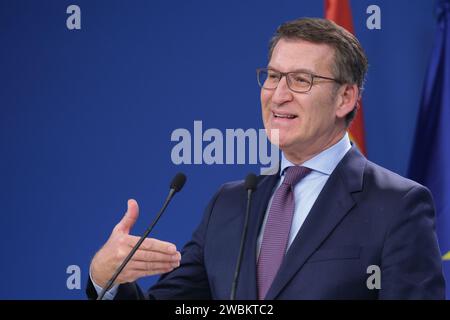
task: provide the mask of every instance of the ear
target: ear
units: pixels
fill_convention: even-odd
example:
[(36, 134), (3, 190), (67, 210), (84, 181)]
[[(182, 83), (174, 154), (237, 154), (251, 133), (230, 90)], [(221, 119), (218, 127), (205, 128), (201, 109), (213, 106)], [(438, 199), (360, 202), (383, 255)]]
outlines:
[(336, 109), (336, 116), (339, 118), (345, 118), (345, 116), (353, 110), (358, 100), (359, 96), (359, 90), (356, 84), (350, 85), (352, 84), (344, 84), (338, 91), (338, 103)]

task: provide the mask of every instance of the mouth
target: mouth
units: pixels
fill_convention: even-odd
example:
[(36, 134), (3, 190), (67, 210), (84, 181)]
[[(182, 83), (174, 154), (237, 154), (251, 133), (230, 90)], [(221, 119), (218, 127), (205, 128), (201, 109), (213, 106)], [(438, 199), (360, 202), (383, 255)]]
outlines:
[(298, 117), (297, 115), (285, 113), (281, 114), (281, 113), (272, 112), (272, 116), (275, 118), (281, 119), (285, 119), (289, 120), (294, 119)]

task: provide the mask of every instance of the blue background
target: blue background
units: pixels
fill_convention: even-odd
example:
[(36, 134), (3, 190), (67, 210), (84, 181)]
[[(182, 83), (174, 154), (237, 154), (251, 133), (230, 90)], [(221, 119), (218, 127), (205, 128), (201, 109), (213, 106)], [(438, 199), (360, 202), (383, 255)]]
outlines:
[[(193, 120), (202, 120), (204, 129), (213, 128), (262, 128), (258, 89), (254, 70), (266, 64), (268, 39), (280, 23), (302, 16), (324, 17), (323, 1), (279, 1), (199, 0), (195, 1), (31, 0), (0, 0), (0, 181), (1, 273), (0, 299), (83, 299), (90, 260), (125, 212), (127, 198), (136, 198), (140, 204), (142, 214), (133, 232), (140, 235), (153, 218), (167, 192), (169, 181), (176, 171), (184, 171), (189, 177), (184, 191), (178, 195), (155, 230), (154, 237), (174, 242), (179, 248), (187, 241), (200, 218), (207, 201), (223, 182), (242, 178), (250, 171), (258, 172), (259, 165), (173, 165), (170, 151), (176, 143), (170, 141), (171, 132), (180, 127), (193, 132)], [(370, 64), (363, 101), (369, 159), (402, 175), (406, 175), (423, 82), (435, 32), (434, 1), (421, 0), (379, 1), (351, 1), (356, 34), (367, 52)], [(66, 8), (71, 4), (80, 5), (82, 30), (71, 31), (66, 28)], [(73, 264), (81, 266), (82, 290), (69, 290), (66, 286), (66, 267)], [(366, 9), (371, 3), (381, 7), (381, 30), (368, 30)], [(141, 280), (142, 286), (148, 286), (157, 279), (153, 277)]]

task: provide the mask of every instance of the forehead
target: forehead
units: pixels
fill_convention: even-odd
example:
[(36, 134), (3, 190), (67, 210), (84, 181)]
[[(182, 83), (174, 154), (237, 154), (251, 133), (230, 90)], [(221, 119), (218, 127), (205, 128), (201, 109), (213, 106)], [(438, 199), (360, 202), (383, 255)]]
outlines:
[(325, 73), (329, 74), (334, 60), (334, 50), (329, 44), (318, 44), (303, 40), (280, 39), (274, 48), (269, 62), (269, 66), (283, 72), (303, 69), (318, 73)]

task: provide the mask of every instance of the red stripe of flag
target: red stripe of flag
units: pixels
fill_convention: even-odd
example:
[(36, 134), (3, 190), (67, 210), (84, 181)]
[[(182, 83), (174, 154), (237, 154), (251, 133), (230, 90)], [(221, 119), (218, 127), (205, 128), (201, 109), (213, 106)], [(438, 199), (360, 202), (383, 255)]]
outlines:
[[(351, 8), (348, 0), (325, 0), (325, 18), (333, 21), (337, 24), (341, 26), (353, 34), (354, 34), (354, 31), (352, 19)], [(367, 155), (366, 149), (365, 136), (362, 101), (359, 101), (358, 107), (359, 109), (357, 113), (355, 118), (350, 126), (349, 131), (350, 137), (354, 143), (358, 146), (359, 150), (365, 155)]]

